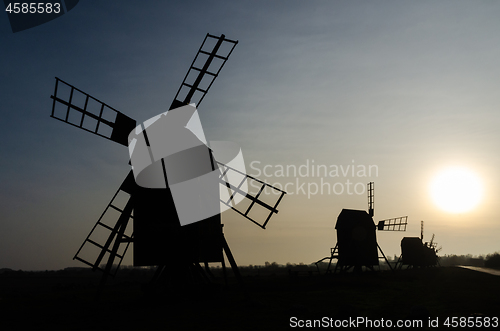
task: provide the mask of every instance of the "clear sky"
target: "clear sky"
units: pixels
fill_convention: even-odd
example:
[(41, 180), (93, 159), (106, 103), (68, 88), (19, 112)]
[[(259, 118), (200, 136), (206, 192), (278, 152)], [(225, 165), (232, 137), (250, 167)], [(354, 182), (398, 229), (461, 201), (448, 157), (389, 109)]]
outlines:
[[(56, 75), (140, 122), (167, 110), (206, 32), (240, 41), (198, 111), (208, 140), (229, 140), (241, 144), (249, 174), (286, 186), (288, 193), (265, 231), (230, 211), (223, 213), (224, 232), (237, 262), (242, 265), (272, 263), (311, 263), (327, 255), (336, 242), (335, 221), (342, 208), (367, 209), (366, 182), (375, 181), (375, 220), (408, 215), (408, 232), (377, 232), (378, 241), (387, 256), (399, 255), (402, 236), (420, 236), (420, 220), (425, 222), (424, 241), (435, 233), (443, 254), (488, 254), (499, 250), (500, 223), (496, 208), (500, 199), (499, 156), (500, 92), (500, 2), (486, 1), (239, 1), (81, 1), (73, 10), (59, 18), (35, 28), (12, 34), (6, 14), (0, 14), (0, 133), (1, 137), (0, 182), (0, 267), (29, 270), (57, 269), (83, 265), (71, 259), (129, 170), (127, 148), (49, 118)], [(443, 211), (434, 204), (428, 189), (435, 174), (449, 166), (465, 166), (479, 176), (485, 191), (477, 207), (459, 214)], [(280, 166), (291, 168), (309, 164), (309, 177), (279, 172)], [(312, 164), (339, 170), (338, 174), (312, 176)], [(323, 182), (325, 191), (313, 194)], [(133, 264), (129, 255), (124, 264)], [(335, 185), (336, 192), (325, 192)]]

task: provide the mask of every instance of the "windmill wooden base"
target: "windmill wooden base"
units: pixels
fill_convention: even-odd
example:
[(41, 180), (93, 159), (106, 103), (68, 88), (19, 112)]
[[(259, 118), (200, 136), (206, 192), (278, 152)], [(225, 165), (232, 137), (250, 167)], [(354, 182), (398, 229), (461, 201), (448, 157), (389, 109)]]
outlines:
[[(333, 248), (331, 248), (331, 255), (320, 260), (315, 263), (319, 273), (320, 269), (318, 264), (326, 260), (330, 260), (329, 261), (327, 269), (325, 273), (328, 274), (336, 274), (337, 270), (341, 273), (348, 272), (352, 267), (354, 272), (361, 272), (363, 266), (375, 272), (374, 265), (354, 264), (342, 264), (339, 259), (338, 250), (338, 244)], [(381, 259), (383, 258), (389, 267), (392, 272), (393, 268), (380, 247), (377, 242), (378, 251), (383, 255), (377, 258)], [(337, 263), (335, 264), (335, 268), (332, 268), (332, 261), (337, 258)]]
[[(193, 288), (201, 285), (215, 283), (216, 279), (210, 270), (208, 261), (195, 261), (181, 254), (177, 255), (177, 258), (172, 259), (173, 255), (170, 254), (164, 259), (170, 262), (158, 265), (152, 279), (148, 285), (149, 290), (161, 291), (161, 289), (171, 289), (188, 287)], [(127, 248), (129, 244), (135, 242), (133, 238), (123, 235), (128, 223), (128, 217), (123, 215), (128, 211), (125, 209), (122, 214), (106, 242), (105, 246), (99, 246), (103, 248), (101, 252), (110, 252), (104, 268), (98, 267), (104, 254), (101, 254), (96, 262), (92, 264), (76, 256), (75, 258), (93, 267), (93, 270), (99, 270), (103, 272), (95, 299), (99, 300), (109, 277), (115, 278), (119, 265), (114, 264), (118, 258), (120, 265), (123, 258), (118, 252), (121, 243), (126, 243)], [(227, 259), (239, 285), (243, 288), (243, 281), (238, 267), (222, 231), (223, 226), (221, 223), (220, 230), (219, 248), (222, 254), (219, 261), (222, 266), (225, 286), (228, 286), (227, 276), (227, 272), (224, 255)], [(86, 242), (91, 241), (88, 237)], [(112, 246), (112, 249), (105, 248)], [(204, 267), (199, 264), (203, 263)]]
[[(181, 282), (188, 285), (197, 284), (210, 284), (215, 282), (216, 278), (210, 270), (208, 262), (203, 262), (204, 266), (203, 268), (199, 262), (195, 262), (191, 263), (181, 263), (181, 265), (160, 265), (158, 266), (152, 279), (150, 285), (154, 288), (169, 286), (178, 286)], [(222, 234), (222, 249), (239, 284), (242, 286), (243, 282), (240, 271), (224, 236)], [(224, 257), (220, 262), (222, 267), (225, 285), (228, 286), (227, 277), (227, 272)]]

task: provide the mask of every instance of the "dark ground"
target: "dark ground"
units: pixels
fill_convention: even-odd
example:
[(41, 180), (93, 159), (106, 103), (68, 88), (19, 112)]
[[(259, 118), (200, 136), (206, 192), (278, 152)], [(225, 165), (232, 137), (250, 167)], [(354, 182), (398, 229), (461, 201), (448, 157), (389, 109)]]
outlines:
[[(392, 320), (423, 317), (425, 326), (429, 318), (438, 318), (441, 324), (448, 317), (488, 316), (500, 318), (500, 277), (454, 267), (402, 270), (395, 272), (383, 271), (358, 275), (351, 274), (331, 276), (303, 273), (291, 278), (285, 268), (281, 271), (270, 273), (246, 273), (244, 280), (249, 299), (232, 277), (228, 288), (220, 284), (184, 291), (178, 287), (146, 294), (143, 290), (151, 271), (129, 271), (108, 282), (100, 302), (93, 301), (100, 275), (86, 271), (17, 272), (13, 271), (0, 274), (0, 330), (291, 330), (290, 321), (292, 316), (305, 320), (327, 317), (335, 319), (347, 319), (359, 316), (374, 320), (383, 318)], [(438, 328), (419, 328), (439, 330), (453, 329), (442, 326)]]

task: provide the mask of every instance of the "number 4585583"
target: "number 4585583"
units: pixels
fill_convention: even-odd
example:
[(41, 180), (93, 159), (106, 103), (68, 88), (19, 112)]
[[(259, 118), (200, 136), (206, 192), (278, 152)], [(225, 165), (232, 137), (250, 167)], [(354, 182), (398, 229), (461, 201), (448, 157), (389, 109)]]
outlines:
[(24, 14), (31, 13), (31, 14), (38, 13), (42, 14), (43, 13), (51, 14), (52, 13), (60, 13), (61, 9), (61, 4), (57, 3), (51, 4), (53, 3), (9, 3), (6, 9), (7, 12), (16, 14), (20, 13)]
[(488, 317), (477, 316), (473, 317), (449, 317), (444, 321), (443, 326), (455, 328), (458, 327), (464, 328), (465, 327), (470, 327), (497, 328), (499, 325), (499, 317)]

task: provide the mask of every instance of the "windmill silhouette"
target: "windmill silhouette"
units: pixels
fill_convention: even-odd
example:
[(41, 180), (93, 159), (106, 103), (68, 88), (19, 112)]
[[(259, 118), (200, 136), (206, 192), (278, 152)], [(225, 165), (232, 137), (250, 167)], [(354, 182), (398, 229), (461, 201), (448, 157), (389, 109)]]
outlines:
[[(407, 216), (400, 217), (389, 219), (379, 221), (376, 226), (373, 220), (374, 212), (374, 183), (370, 182), (367, 187), (368, 199), (368, 212), (361, 210), (343, 209), (337, 219), (336, 227), (337, 233), (337, 242), (334, 248), (331, 248), (331, 255), (316, 262), (316, 266), (319, 268), (319, 263), (329, 259), (328, 267), (326, 273), (332, 273), (331, 266), (333, 259), (338, 259), (333, 274), (337, 271), (345, 272), (354, 267), (354, 272), (360, 272), (363, 266), (374, 271), (374, 265), (379, 265), (379, 259), (383, 258), (392, 271), (392, 267), (377, 242), (376, 235), (376, 230), (383, 231), (406, 231), (407, 221)], [(379, 251), (382, 255), (380, 258)]]
[[(172, 156), (162, 157), (148, 165), (148, 169), (159, 170), (160, 183), (136, 171), (138, 167), (134, 160), (139, 143), (143, 143), (143, 149), (150, 152), (159, 147), (170, 146), (173, 141), (155, 141), (153, 131), (155, 123), (145, 125), (147, 121), (138, 126), (136, 121), (117, 110), (56, 77), (51, 117), (128, 147), (130, 151), (132, 168), (73, 258), (102, 272), (101, 285), (105, 283), (108, 276), (115, 276), (129, 247), (132, 242), (134, 266), (158, 266), (153, 281), (164, 279), (171, 282), (193, 281), (198, 282), (208, 282), (212, 276), (208, 263), (221, 263), (226, 277), (225, 254), (237, 278), (242, 279), (222, 230), (220, 205), (233, 210), (264, 229), (272, 215), (278, 213), (277, 207), (286, 192), (248, 175), (232, 163), (222, 163), (208, 146), (202, 143), (204, 136), (193, 102), (198, 108), (238, 42), (225, 37), (207, 34), (194, 59), (168, 111), (158, 116), (158, 124), (165, 118), (184, 117), (188, 126), (177, 129), (195, 143), (194, 147), (179, 150)], [(195, 179), (184, 182), (199, 183), (196, 177), (216, 173), (216, 183), (209, 184), (210, 196), (203, 201), (197, 200), (180, 211), (174, 187), (186, 173)], [(217, 213), (203, 214), (202, 218), (183, 221), (182, 216), (200, 208), (200, 204), (207, 203), (211, 209), (219, 208)], [(263, 202), (261, 195), (266, 187), (278, 193), (273, 203)], [(260, 189), (255, 195), (247, 192), (248, 183), (253, 181)], [(152, 185), (140, 185), (140, 180)], [(192, 132), (186, 129), (189, 125), (193, 126)], [(133, 229), (128, 225), (133, 222)], [(204, 263), (204, 270), (199, 263)], [(202, 195), (197, 193), (195, 199)]]
[(396, 264), (396, 269), (401, 269), (403, 265), (407, 265), (407, 268), (413, 268), (433, 266), (439, 265), (439, 258), (437, 254), (443, 247), (437, 247), (438, 245), (434, 240), (436, 234), (432, 234), (431, 241), (423, 243), (424, 233), (424, 221), (421, 221), (421, 237), (404, 237), (401, 241), (401, 254)]

